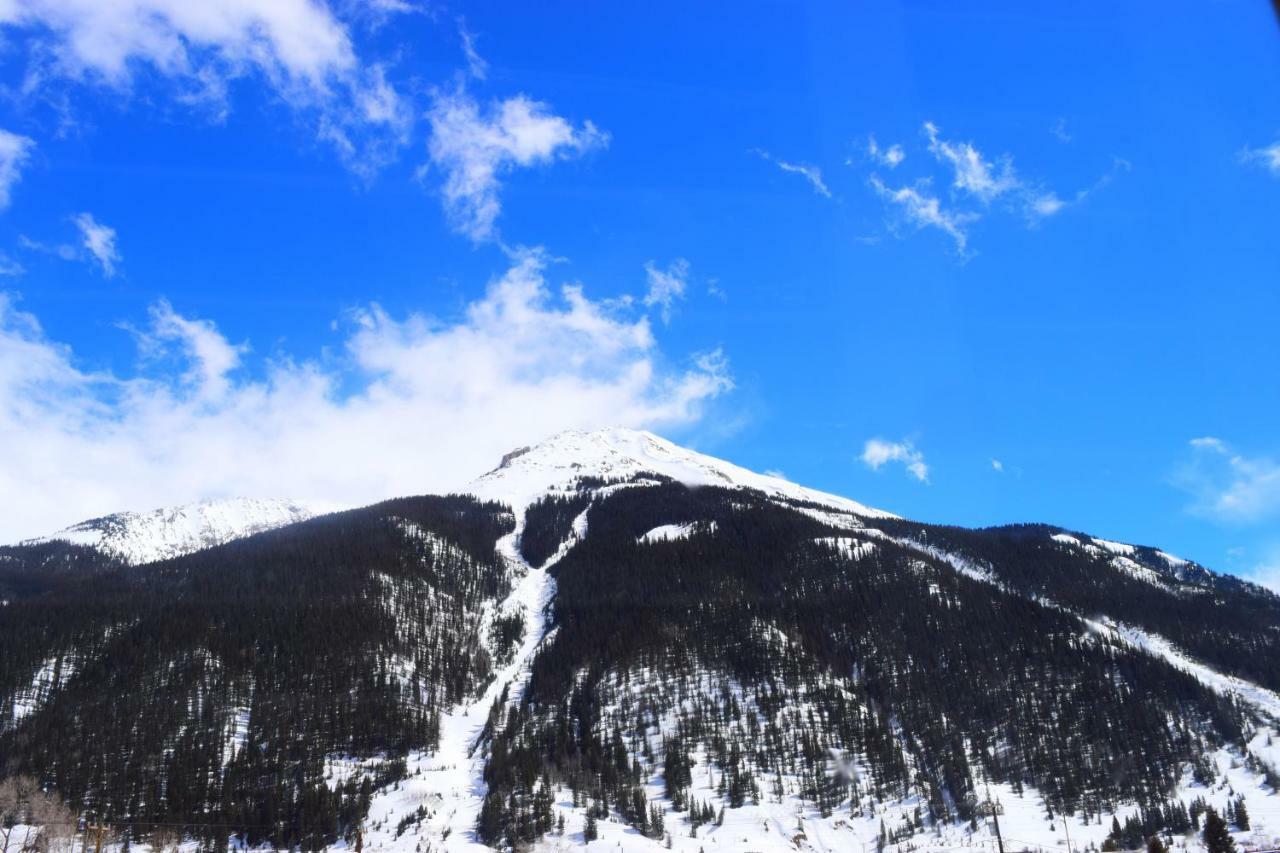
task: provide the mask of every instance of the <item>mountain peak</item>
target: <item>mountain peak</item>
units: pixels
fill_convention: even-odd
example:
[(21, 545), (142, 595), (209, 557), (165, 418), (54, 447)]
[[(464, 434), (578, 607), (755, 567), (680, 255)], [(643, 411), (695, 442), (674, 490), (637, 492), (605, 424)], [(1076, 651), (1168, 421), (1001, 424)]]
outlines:
[(95, 548), (131, 564), (139, 564), (175, 557), (341, 509), (333, 505), (284, 499), (238, 498), (208, 499), (185, 505), (166, 507), (140, 512), (126, 511), (80, 522), (55, 533), (29, 541), (33, 543), (49, 541), (63, 541)]
[(504, 455), (499, 466), (474, 481), (467, 490), (479, 497), (500, 501), (524, 508), (546, 494), (568, 490), (576, 479), (588, 477), (616, 480), (647, 474), (666, 477), (691, 486), (713, 486), (756, 489), (772, 496), (815, 503), (868, 517), (892, 517), (887, 513), (852, 500), (804, 487), (776, 476), (762, 474), (676, 444), (649, 431), (618, 427), (610, 427), (590, 431), (568, 430), (556, 434), (535, 445), (519, 448)]

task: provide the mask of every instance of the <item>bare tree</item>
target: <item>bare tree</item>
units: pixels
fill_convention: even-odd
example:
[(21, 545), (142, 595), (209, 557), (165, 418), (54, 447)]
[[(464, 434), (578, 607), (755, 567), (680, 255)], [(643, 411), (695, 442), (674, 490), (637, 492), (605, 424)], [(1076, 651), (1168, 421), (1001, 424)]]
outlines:
[(0, 780), (0, 853), (54, 853), (68, 849), (74, 832), (75, 815), (54, 791), (42, 791), (37, 781), (29, 776), (17, 775)]

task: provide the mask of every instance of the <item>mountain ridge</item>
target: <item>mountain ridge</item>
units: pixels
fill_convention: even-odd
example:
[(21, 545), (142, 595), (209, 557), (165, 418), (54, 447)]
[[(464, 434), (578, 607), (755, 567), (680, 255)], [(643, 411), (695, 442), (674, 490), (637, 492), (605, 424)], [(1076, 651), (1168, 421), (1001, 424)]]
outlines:
[[(363, 834), (370, 849), (469, 851), (584, 844), (635, 851), (699, 848), (824, 851), (929, 845), (984, 848), (991, 832), (979, 824), (988, 790), (1003, 802), (1007, 841), (1053, 849), (1064, 814), (1078, 844), (1142, 841), (1154, 831), (1184, 833), (1210, 803), (1224, 812), (1244, 791), (1257, 828), (1280, 830), (1280, 640), (1280, 597), (1163, 552), (1041, 524), (972, 529), (918, 523), (681, 448), (648, 432), (613, 430), (563, 433), (507, 456), (460, 495), (404, 498), (274, 526), (149, 564), (55, 537), (0, 550), (0, 755), (81, 802), (101, 802), (108, 818), (190, 823), (192, 834), (219, 843), (195, 813), (245, 828), (243, 841), (315, 849)], [(104, 758), (119, 754), (168, 782), (159, 794)], [(85, 767), (68, 761), (71, 744), (102, 744)]]

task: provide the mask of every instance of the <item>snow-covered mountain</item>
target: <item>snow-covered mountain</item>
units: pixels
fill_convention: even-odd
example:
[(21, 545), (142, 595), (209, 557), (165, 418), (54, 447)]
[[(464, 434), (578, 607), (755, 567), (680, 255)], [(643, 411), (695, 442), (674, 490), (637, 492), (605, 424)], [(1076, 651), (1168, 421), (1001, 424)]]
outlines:
[(467, 490), (479, 497), (524, 507), (545, 496), (572, 490), (576, 481), (586, 477), (617, 482), (645, 475), (657, 475), (692, 487), (705, 486), (754, 489), (771, 496), (816, 504), (870, 518), (890, 518), (891, 514), (842, 497), (803, 487), (779, 477), (756, 473), (726, 461), (679, 446), (648, 431), (612, 427), (593, 431), (563, 431), (533, 446), (516, 449), (505, 455), (498, 467), (475, 480)]
[[(1234, 817), (1236, 840), (1260, 846), (1280, 840), (1280, 597), (1159, 550), (1036, 523), (975, 530), (919, 523), (698, 453), (641, 430), (568, 431), (510, 453), (459, 496), (402, 498), (298, 525), (327, 508), (287, 501), (229, 501), (101, 518), (0, 552), (0, 753), (45, 778), (56, 768), (68, 799), (134, 804), (129, 820), (168, 820), (194, 814), (214, 826), (244, 826), (245, 843), (311, 849), (362, 842), (369, 851), (469, 853), (491, 850), (864, 852), (993, 849), (993, 809), (1012, 849), (1095, 848), (1108, 839), (1133, 848), (1158, 831), (1194, 851), (1206, 807)], [(238, 548), (211, 551), (207, 547), (275, 527)], [(136, 565), (127, 570), (69, 541)], [(162, 785), (127, 768), (149, 766)]]
[(188, 554), (257, 533), (291, 524), (341, 509), (339, 505), (281, 499), (231, 498), (204, 501), (142, 512), (127, 511), (81, 522), (49, 535), (30, 540), (30, 544), (53, 541), (62, 541), (94, 548), (130, 564), (141, 564)]

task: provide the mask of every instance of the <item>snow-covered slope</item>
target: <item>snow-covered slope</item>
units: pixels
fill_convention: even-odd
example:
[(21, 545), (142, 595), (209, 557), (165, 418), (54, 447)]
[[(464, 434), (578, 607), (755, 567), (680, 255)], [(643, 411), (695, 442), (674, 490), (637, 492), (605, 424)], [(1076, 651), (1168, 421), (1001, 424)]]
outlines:
[(649, 432), (615, 427), (586, 432), (573, 430), (561, 432), (536, 445), (507, 453), (499, 467), (475, 480), (466, 490), (478, 497), (505, 502), (521, 508), (547, 494), (568, 489), (577, 478), (586, 477), (619, 480), (647, 474), (664, 476), (691, 486), (747, 487), (780, 498), (814, 503), (866, 517), (885, 518), (894, 516), (849, 499), (803, 487), (777, 477), (760, 474), (725, 461), (684, 448)]
[(132, 564), (140, 564), (178, 556), (341, 509), (336, 505), (280, 499), (230, 498), (157, 509), (146, 512), (123, 512), (78, 523), (56, 533), (29, 541), (33, 543), (59, 540), (96, 548)]

